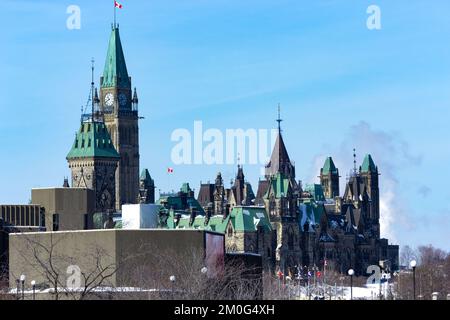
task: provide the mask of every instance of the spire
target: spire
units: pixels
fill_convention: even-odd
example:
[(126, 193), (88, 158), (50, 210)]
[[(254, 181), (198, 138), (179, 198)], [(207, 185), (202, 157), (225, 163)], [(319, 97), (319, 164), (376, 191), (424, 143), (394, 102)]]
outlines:
[(244, 181), (245, 177), (244, 175), (242, 166), (238, 164), (238, 171), (236, 176), (236, 180), (240, 180)]
[(330, 174), (335, 174), (337, 173), (337, 169), (333, 161), (332, 157), (327, 157), (323, 166), (322, 170), (322, 174), (326, 175), (332, 173)]
[(136, 87), (134, 89), (133, 98), (133, 102), (134, 104), (138, 104), (138, 99)]
[(95, 86), (94, 79), (95, 61), (93, 57), (91, 60), (91, 103), (92, 101), (91, 108), (91, 113), (92, 117), (94, 117), (94, 113), (95, 97)]
[(69, 178), (65, 177), (64, 178), (63, 188), (69, 188), (70, 187), (69, 184), (68, 179)]
[(274, 148), (268, 165), (266, 165), (265, 172), (266, 177), (274, 176), (278, 173), (282, 173), (292, 178), (295, 178), (295, 167), (291, 162), (285, 145), (281, 133), (281, 125), (280, 112), (276, 121), (278, 122), (278, 133)]
[(354, 147), (353, 152), (353, 157), (354, 159), (353, 164), (354, 162), (353, 174), (357, 175), (355, 174), (357, 173), (356, 160), (356, 150)]
[(101, 86), (104, 87), (113, 87), (130, 88), (131, 85), (127, 70), (125, 59), (120, 38), (118, 26), (113, 26), (109, 42)]
[(143, 181), (148, 181), (148, 182), (152, 181), (151, 175), (150, 174), (148, 170), (148, 169), (144, 168), (146, 169), (143, 169), (140, 176), (140, 180)]
[(377, 172), (377, 168), (370, 154), (367, 154), (364, 159), (363, 162), (361, 169), (362, 172)]
[(97, 88), (95, 88), (94, 101), (95, 105), (96, 104), (100, 103), (100, 98), (99, 100), (98, 92)]
[(281, 133), (281, 123), (283, 120), (282, 121), (281, 116), (280, 103), (278, 103), (278, 117), (276, 121), (278, 122), (278, 129), (280, 135)]

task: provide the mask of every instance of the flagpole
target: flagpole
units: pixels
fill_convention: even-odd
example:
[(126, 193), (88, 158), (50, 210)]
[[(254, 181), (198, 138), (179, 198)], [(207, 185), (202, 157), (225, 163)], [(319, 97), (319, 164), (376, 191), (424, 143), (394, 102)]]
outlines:
[(114, 1), (114, 30), (116, 27), (116, 4), (115, 0)]

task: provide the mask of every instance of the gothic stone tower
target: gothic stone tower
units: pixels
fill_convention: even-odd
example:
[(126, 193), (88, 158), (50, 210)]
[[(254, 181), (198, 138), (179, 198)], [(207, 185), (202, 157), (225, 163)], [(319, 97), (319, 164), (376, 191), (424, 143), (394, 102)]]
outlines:
[(295, 272), (295, 266), (299, 265), (301, 256), (300, 245), (300, 236), (298, 224), (298, 195), (299, 187), (295, 180), (295, 167), (290, 159), (282, 137), (280, 125), (281, 119), (278, 119), (278, 136), (269, 163), (265, 168), (265, 173), (267, 181), (267, 190), (264, 196), (264, 204), (269, 215), (272, 227), (276, 232), (276, 261), (280, 270), (286, 275), (290, 272)]
[(332, 157), (327, 157), (324, 164), (323, 168), (321, 168), (320, 173), (320, 182), (323, 188), (325, 197), (329, 199), (334, 198), (339, 196), (339, 172), (334, 163)]
[(380, 213), (379, 204), (379, 176), (378, 169), (373, 160), (370, 154), (367, 154), (364, 159), (361, 167), (360, 168), (360, 174), (366, 186), (368, 195), (370, 199), (369, 219), (371, 223), (374, 228), (375, 234), (379, 237), (380, 233), (379, 226)]
[(213, 195), (214, 197), (214, 211), (216, 215), (223, 215), (224, 213), (225, 207), (224, 209), (225, 203), (225, 189), (223, 184), (223, 180), (220, 172), (218, 172), (215, 182)]
[(100, 81), (101, 85), (100, 94), (100, 109), (104, 117), (105, 123), (110, 133), (113, 144), (120, 156), (120, 160), (118, 166), (116, 174), (116, 209), (120, 210), (122, 204), (129, 203), (136, 203), (138, 198), (139, 186), (139, 149), (138, 114), (137, 105), (138, 101), (136, 91), (132, 95), (131, 82), (131, 78), (128, 74), (120, 38), (118, 26), (114, 26), (111, 33), (103, 75)]
[(144, 169), (141, 173), (140, 177), (139, 198), (139, 202), (142, 203), (147, 204), (151, 204), (155, 203), (155, 188), (154, 181), (151, 177), (149, 173), (148, 169)]
[(96, 212), (103, 212), (114, 211), (116, 198), (116, 181), (115, 176), (118, 162), (120, 157), (113, 145), (107, 129), (103, 122), (90, 120), (82, 123), (76, 135), (74, 143), (69, 153), (66, 158), (72, 173), (72, 187), (93, 189), (95, 193), (95, 208)]

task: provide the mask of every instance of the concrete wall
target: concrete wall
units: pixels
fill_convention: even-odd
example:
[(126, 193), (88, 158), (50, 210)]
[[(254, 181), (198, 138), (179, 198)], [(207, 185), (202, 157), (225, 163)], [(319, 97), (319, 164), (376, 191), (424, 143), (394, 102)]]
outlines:
[[(31, 280), (35, 280), (38, 286), (43, 285), (52, 286), (47, 276), (50, 274), (58, 274), (60, 278), (60, 283), (65, 285), (68, 276), (67, 272), (67, 268), (72, 265), (78, 265), (83, 272), (92, 273), (95, 267), (97, 258), (100, 258), (102, 265), (109, 265), (115, 263), (116, 259), (115, 253), (116, 233), (105, 230), (90, 230), (86, 231), (43, 232), (20, 234), (22, 233), (10, 234), (9, 239), (9, 281), (11, 289), (16, 287), (16, 279), (18, 279), (22, 273), (26, 276), (26, 283), (29, 284)], [(115, 284), (115, 275), (110, 280), (111, 284)], [(55, 271), (50, 272), (51, 268)]]
[[(105, 284), (111, 286), (134, 286), (155, 287), (155, 285), (170, 286), (169, 275), (174, 274), (179, 275), (181, 279), (188, 278), (192, 272), (198, 269), (197, 274), (204, 265), (205, 251), (205, 231), (193, 230), (163, 230), (159, 229), (133, 230), (108, 229), (102, 230), (47, 232), (20, 234), (10, 234), (9, 240), (10, 244), (9, 283), (11, 288), (15, 288), (17, 279), (23, 273), (27, 278), (28, 285), (31, 280), (35, 280), (38, 285), (51, 286), (50, 282), (45, 275), (49, 275), (50, 261), (60, 278), (60, 282), (64, 285), (68, 277), (67, 268), (71, 265), (77, 265), (85, 274), (96, 274), (94, 270), (98, 260), (102, 266), (114, 265), (115, 274)], [(52, 260), (48, 257), (52, 250)]]
[(53, 231), (53, 214), (59, 214), (59, 227), (58, 231), (71, 230), (83, 230), (85, 226), (85, 214), (88, 214), (88, 228), (92, 228), (93, 224), (92, 217), (94, 211), (95, 201), (94, 191), (90, 189), (80, 188), (41, 188), (37, 189), (32, 189), (32, 203), (42, 205), (45, 209), (45, 213), (46, 217), (45, 222), (46, 229), (49, 231)]

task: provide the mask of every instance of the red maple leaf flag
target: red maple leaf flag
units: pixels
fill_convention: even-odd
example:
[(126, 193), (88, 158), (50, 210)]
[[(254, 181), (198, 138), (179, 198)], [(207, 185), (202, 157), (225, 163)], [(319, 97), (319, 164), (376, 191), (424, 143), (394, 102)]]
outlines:
[(170, 166), (167, 170), (168, 173), (173, 173), (173, 168), (170, 168)]
[(115, 5), (115, 7), (121, 9), (123, 7), (122, 4), (118, 3), (120, 2), (114, 1)]

